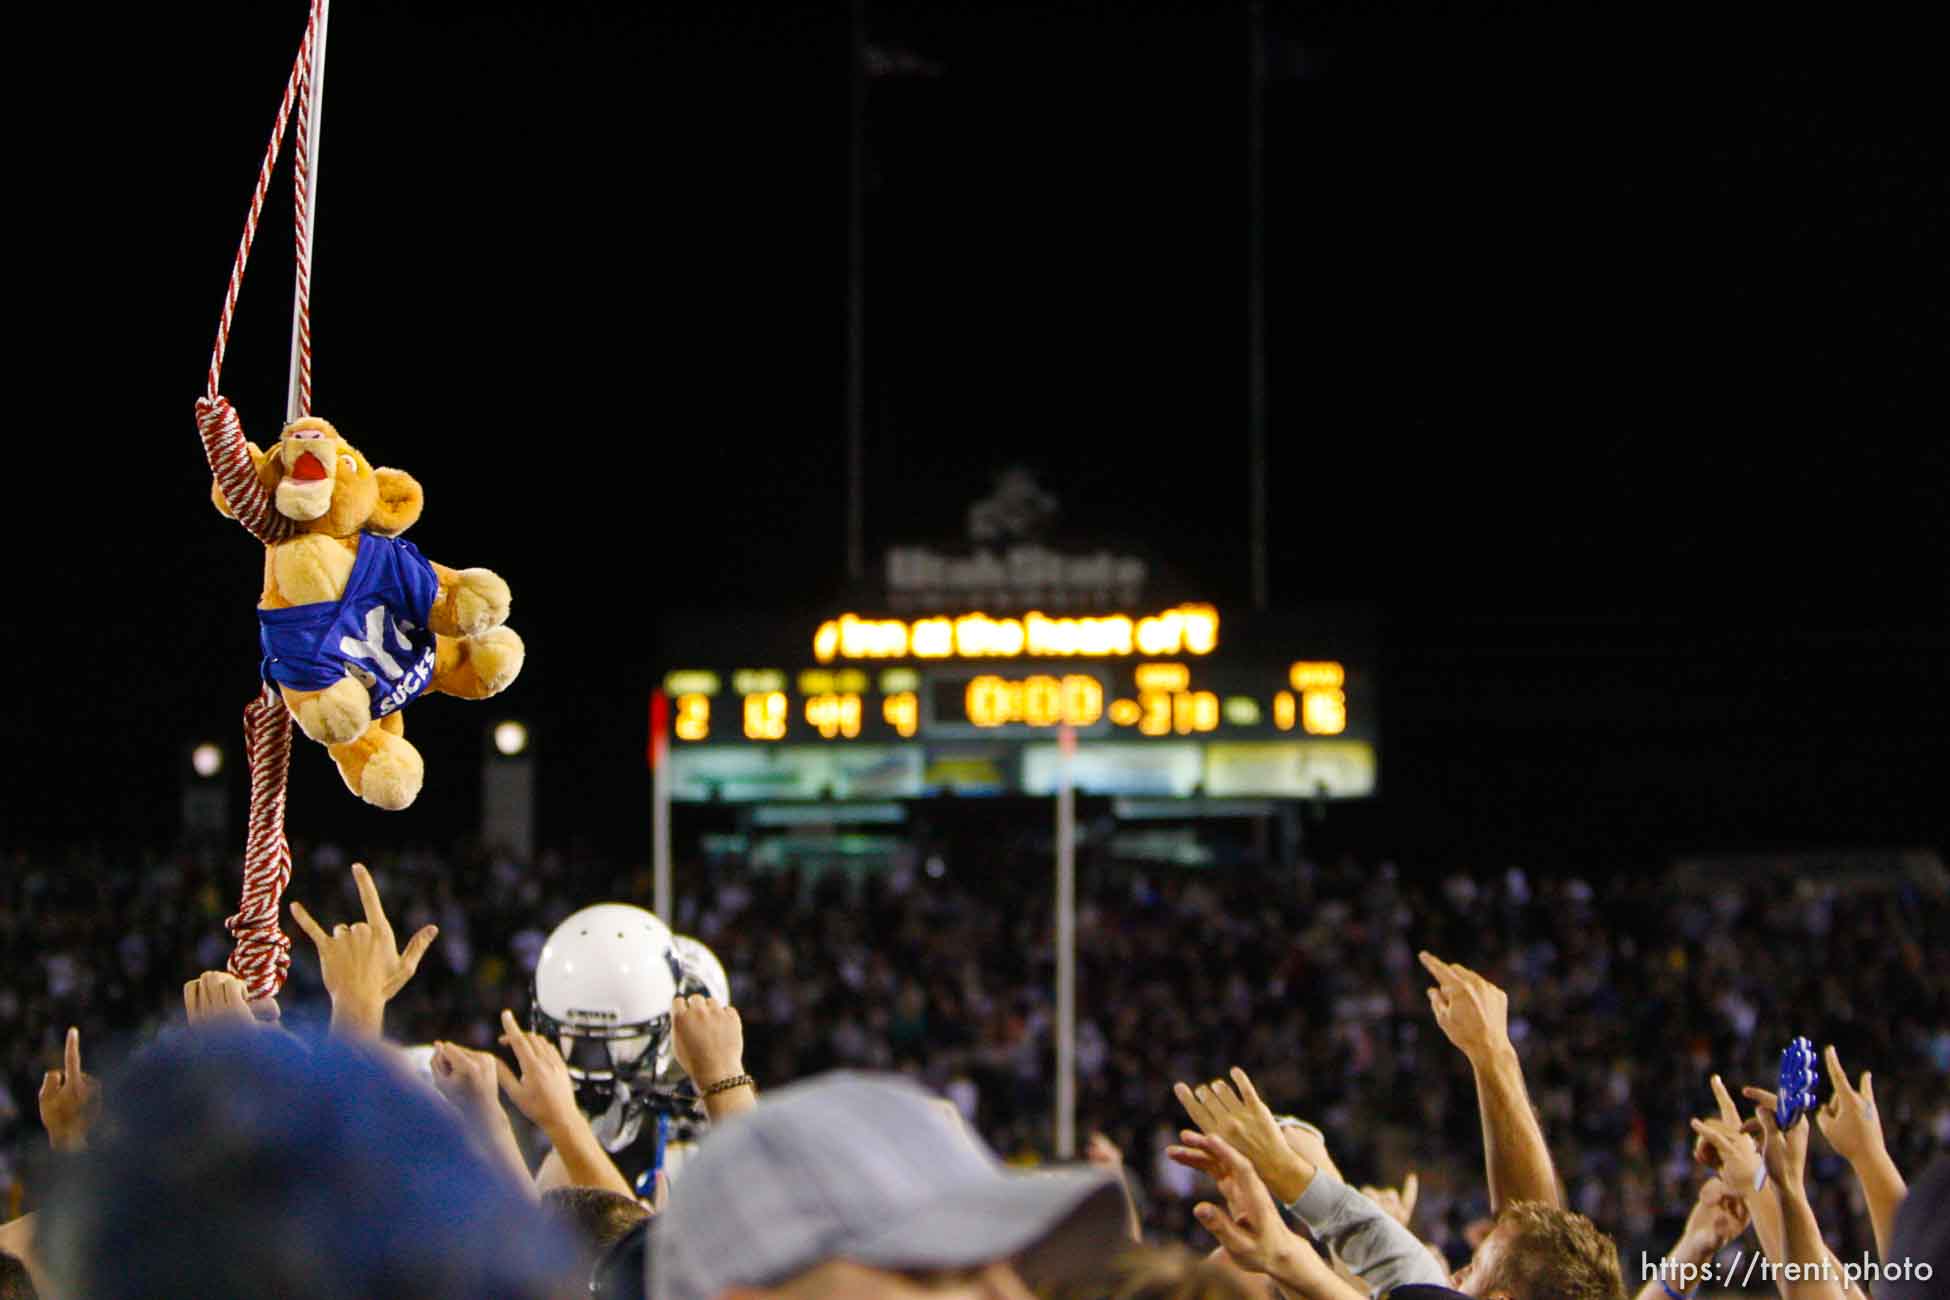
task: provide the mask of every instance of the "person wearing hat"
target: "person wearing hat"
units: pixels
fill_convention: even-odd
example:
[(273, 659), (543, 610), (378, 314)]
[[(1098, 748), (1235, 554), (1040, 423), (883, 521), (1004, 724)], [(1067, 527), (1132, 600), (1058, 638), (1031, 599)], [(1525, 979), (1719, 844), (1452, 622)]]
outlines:
[(770, 1092), (765, 1103), (724, 1126), (700, 1147), (649, 1233), (645, 1282), (648, 1300), (797, 1300), (801, 1298), (1027, 1300), (1030, 1286), (1090, 1275), (1127, 1247), (1122, 1186), (1106, 1171), (1084, 1167), (1014, 1173), (927, 1092), (900, 1077), (839, 1071)]

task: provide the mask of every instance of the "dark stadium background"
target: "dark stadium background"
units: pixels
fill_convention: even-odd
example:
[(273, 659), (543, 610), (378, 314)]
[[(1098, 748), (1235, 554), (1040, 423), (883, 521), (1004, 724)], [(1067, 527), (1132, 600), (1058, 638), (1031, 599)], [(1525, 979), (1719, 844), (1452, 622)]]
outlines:
[[(1416, 861), (1636, 865), (1693, 849), (1945, 844), (1950, 762), (1943, 138), (1930, 107), (1939, 78), (1915, 32), (1821, 33), (1635, 7), (1270, 4), (1266, 208), (1274, 606), (1361, 601), (1381, 613), (1383, 798), (1330, 811), (1313, 835)], [(430, 778), (414, 811), (381, 816), (351, 801), (311, 745), (294, 762), (293, 834), (370, 845), (452, 842), (474, 827), (485, 727), (519, 715), (536, 734), (542, 842), (625, 859), (647, 854), (644, 697), (664, 668), (692, 656), (651, 629), (686, 607), (796, 618), (843, 595), (842, 375), (848, 26), (844, 4), (336, 3), (326, 79), (315, 312), (319, 409), (377, 461), (411, 469), (430, 497), (413, 539), (433, 558), (505, 574), (531, 661), (503, 703), (425, 702), (409, 718)], [(1246, 22), (1240, 5), (873, 3), (869, 40), (939, 74), (873, 80), (869, 106), (867, 544), (952, 539), (995, 469), (1026, 461), (1062, 501), (1065, 535), (1130, 542), (1196, 577), (1223, 607), (1245, 602)], [(16, 325), (32, 342), (15, 394), (16, 450), (53, 466), (20, 475), (8, 622), (7, 846), (146, 845), (174, 836), (183, 756), (195, 740), (234, 741), (254, 672), (257, 547), (210, 511), (191, 412), (250, 183), (303, 7), (230, 0), (125, 13), (70, 7), (30, 46), (37, 90), (15, 129)], [(281, 185), (245, 293), (225, 386), (261, 442), (281, 412), (290, 287)]]

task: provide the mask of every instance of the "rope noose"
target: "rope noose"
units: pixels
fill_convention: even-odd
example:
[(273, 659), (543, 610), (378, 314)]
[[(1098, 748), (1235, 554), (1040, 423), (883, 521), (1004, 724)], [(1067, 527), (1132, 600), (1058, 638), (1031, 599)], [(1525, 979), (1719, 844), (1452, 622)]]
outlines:
[[(311, 398), (311, 353), (309, 332), (311, 151), (315, 106), (314, 66), (325, 0), (311, 0), (309, 22), (282, 98), (252, 196), (243, 235), (233, 263), (203, 396), (196, 403), (197, 424), (209, 467), (237, 521), (267, 547), (296, 534), (296, 524), (275, 510), (271, 494), (259, 478), (237, 413), (220, 392), (221, 370), (243, 277), (269, 185), (294, 104), (300, 108), (294, 162), (294, 238), (297, 265), (292, 409), (299, 415), (309, 414)], [(284, 827), (292, 733), (291, 717), (275, 687), (266, 682), (244, 711), (245, 750), (250, 778), (250, 798), (240, 909), (225, 921), (234, 943), (227, 969), (244, 982), (252, 1002), (275, 998), (288, 974), (290, 940), (278, 923), (292, 862)]]

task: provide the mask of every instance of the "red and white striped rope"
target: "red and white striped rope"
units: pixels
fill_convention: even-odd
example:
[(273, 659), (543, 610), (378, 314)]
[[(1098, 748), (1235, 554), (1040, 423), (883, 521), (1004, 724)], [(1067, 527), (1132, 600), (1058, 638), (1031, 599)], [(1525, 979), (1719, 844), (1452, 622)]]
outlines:
[(314, 1), (313, 14), (281, 99), (270, 140), (259, 170), (239, 248), (234, 259), (207, 377), (206, 397), (214, 402), (219, 397), (222, 366), (245, 270), (270, 182), (281, 148), (292, 106), (309, 79), (313, 36), (316, 29), (316, 5)]
[(277, 690), (267, 682), (244, 712), (245, 745), (251, 780), (250, 813), (240, 911), (225, 921), (235, 943), (227, 968), (245, 983), (251, 1001), (274, 997), (283, 986), (290, 964), (290, 940), (278, 924), (283, 894), (291, 878), (292, 862), (284, 830), (288, 770), (293, 730), (289, 712)]
[(312, 138), (316, 100), (315, 95), (314, 63), (321, 17), (321, 0), (313, 0), (301, 53), (304, 63), (304, 86), (297, 126), (294, 156), (294, 228), (296, 308), (294, 314), (296, 364), (294, 414), (302, 418), (312, 412), (312, 351), (309, 316), (311, 255), (310, 250), (311, 224)]
[[(197, 403), (197, 423), (209, 466), (235, 517), (266, 546), (295, 534), (297, 526), (274, 508), (273, 497), (258, 477), (238, 415), (219, 391), (221, 370), (243, 277), (269, 185), (295, 101), (300, 107), (294, 162), (294, 238), (296, 258), (297, 412), (307, 415), (311, 408), (311, 346), (309, 326), (309, 258), (313, 63), (323, 0), (311, 0), (307, 29), (287, 84), (253, 194), (243, 234), (232, 268), (207, 379), (207, 392)], [(272, 999), (280, 990), (288, 973), (290, 941), (278, 921), (293, 864), (284, 831), (292, 721), (277, 688), (266, 682), (244, 712), (245, 747), (251, 790), (240, 909), (225, 922), (234, 942), (228, 969), (245, 983), (251, 1000)]]

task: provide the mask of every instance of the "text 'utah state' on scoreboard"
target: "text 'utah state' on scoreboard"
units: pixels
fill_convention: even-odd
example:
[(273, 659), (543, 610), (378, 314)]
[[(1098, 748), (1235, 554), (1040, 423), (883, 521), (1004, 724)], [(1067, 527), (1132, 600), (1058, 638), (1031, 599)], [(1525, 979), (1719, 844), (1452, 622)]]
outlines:
[(1086, 794), (1351, 798), (1375, 792), (1376, 734), (1363, 673), (1338, 659), (1279, 656), (1279, 647), (1223, 648), (1220, 612), (1210, 604), (1181, 604), (1145, 612), (1081, 616), (941, 614), (909, 619), (839, 615), (812, 629), (809, 664), (683, 668), (666, 675), (673, 798), (684, 800), (913, 798), (939, 794), (1050, 794), (1058, 783), (1059, 731), (1067, 726), (1077, 738), (1069, 776)]

